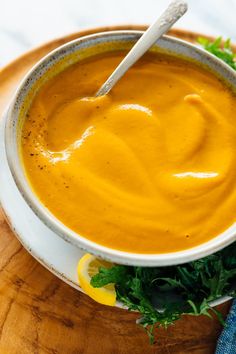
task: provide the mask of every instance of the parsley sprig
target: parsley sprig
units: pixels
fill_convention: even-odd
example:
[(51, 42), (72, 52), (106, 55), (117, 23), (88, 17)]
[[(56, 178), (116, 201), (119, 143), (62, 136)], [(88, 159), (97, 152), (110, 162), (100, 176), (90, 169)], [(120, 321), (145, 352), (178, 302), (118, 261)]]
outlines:
[(221, 314), (215, 309), (210, 307), (209, 302), (222, 296), (227, 295), (236, 297), (236, 242), (223, 250), (215, 254), (200, 260), (177, 266), (148, 268), (142, 267), (133, 267), (117, 265), (109, 269), (103, 268), (92, 278), (91, 283), (93, 287), (101, 287), (111, 283), (115, 283), (117, 299), (127, 306), (129, 310), (138, 310), (142, 317), (137, 321), (146, 329), (152, 343), (154, 340), (153, 331), (155, 327), (167, 327), (172, 324), (184, 314), (197, 316), (202, 314), (211, 317), (211, 312), (215, 312), (222, 324), (223, 322)]
[(232, 47), (231, 46), (230, 39), (228, 39), (224, 42), (223, 43), (222, 37), (218, 37), (215, 41), (211, 42), (208, 39), (200, 37), (199, 39), (198, 37), (198, 43), (205, 49), (225, 62), (235, 70), (236, 70), (236, 55), (233, 51)]
[[(236, 242), (216, 254), (182, 265), (167, 267), (156, 267), (152, 268), (124, 266), (116, 265), (110, 269), (100, 268), (99, 273), (94, 276), (91, 280), (92, 287), (102, 287), (111, 283), (115, 284), (117, 299), (125, 305), (130, 310), (138, 311), (141, 315), (140, 319), (137, 322), (144, 327), (152, 344), (154, 341), (154, 327), (168, 327), (185, 314), (196, 316), (201, 315), (212, 316), (212, 312), (217, 315), (222, 324), (224, 323), (222, 316), (218, 311), (210, 306), (210, 302), (226, 295), (236, 297)], [(223, 44), (221, 36), (211, 43), (208, 39), (200, 38), (198, 41), (204, 48), (224, 61), (234, 69), (236, 70), (235, 56), (228, 40)]]

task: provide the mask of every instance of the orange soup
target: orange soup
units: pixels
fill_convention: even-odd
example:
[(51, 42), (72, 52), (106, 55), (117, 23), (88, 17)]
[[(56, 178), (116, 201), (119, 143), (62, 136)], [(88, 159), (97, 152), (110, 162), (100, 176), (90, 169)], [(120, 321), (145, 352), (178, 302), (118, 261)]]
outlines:
[(126, 54), (124, 52), (114, 52), (107, 55), (99, 55), (75, 64), (49, 80), (35, 96), (23, 127), (21, 150), (26, 174), (34, 191), (46, 208), (68, 227), (88, 239), (108, 247), (130, 252), (145, 253), (157, 253), (172, 252), (189, 248), (207, 241), (227, 229), (236, 220), (236, 123), (235, 118), (236, 98), (229, 88), (211, 73), (195, 64), (179, 59), (152, 53), (147, 54), (132, 68), (125, 75), (106, 97), (91, 98)]

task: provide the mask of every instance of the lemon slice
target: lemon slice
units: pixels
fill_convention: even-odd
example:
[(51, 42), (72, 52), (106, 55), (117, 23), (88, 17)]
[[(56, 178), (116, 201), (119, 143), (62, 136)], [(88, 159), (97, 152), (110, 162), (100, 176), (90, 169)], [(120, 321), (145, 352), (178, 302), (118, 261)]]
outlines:
[(114, 264), (99, 259), (94, 256), (90, 254), (86, 254), (79, 260), (77, 269), (78, 273), (78, 277), (80, 285), (86, 294), (99, 303), (106, 305), (114, 306), (116, 301), (116, 294), (114, 285), (110, 284), (100, 288), (94, 288), (90, 283), (91, 277), (98, 273), (100, 267), (110, 268)]

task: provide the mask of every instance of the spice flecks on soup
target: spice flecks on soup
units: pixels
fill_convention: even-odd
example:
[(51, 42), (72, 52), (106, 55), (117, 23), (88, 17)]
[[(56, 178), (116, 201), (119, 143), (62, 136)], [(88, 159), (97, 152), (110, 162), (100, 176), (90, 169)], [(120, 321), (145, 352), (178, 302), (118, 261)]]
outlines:
[(235, 96), (226, 85), (210, 73), (194, 64), (179, 59), (152, 54), (148, 54), (126, 73), (108, 96), (96, 98), (90, 98), (123, 58), (125, 53), (116, 52), (103, 56), (96, 56), (89, 60), (75, 64), (48, 81), (40, 90), (34, 99), (23, 127), (21, 148), (24, 166), (30, 184), (42, 203), (65, 225), (88, 239), (111, 248), (140, 253), (161, 253), (182, 250), (198, 245), (218, 235), (235, 222), (236, 188), (236, 143)]

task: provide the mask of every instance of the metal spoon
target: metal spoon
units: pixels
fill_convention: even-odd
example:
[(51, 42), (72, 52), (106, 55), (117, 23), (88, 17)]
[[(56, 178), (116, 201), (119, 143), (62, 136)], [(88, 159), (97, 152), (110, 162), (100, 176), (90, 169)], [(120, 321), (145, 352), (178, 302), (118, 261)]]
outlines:
[(118, 81), (125, 73), (145, 52), (165, 33), (172, 27), (174, 23), (184, 15), (187, 10), (188, 6), (186, 1), (182, 0), (173, 0), (164, 12), (145, 32), (137, 42), (110, 76), (106, 81), (96, 93), (95, 95), (96, 97), (105, 95), (109, 93), (109, 92)]

